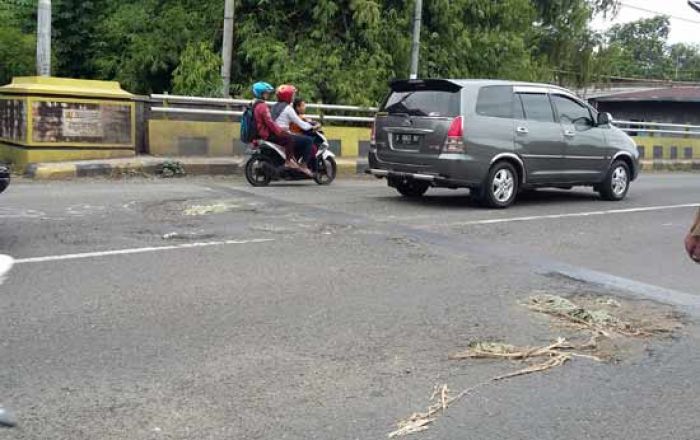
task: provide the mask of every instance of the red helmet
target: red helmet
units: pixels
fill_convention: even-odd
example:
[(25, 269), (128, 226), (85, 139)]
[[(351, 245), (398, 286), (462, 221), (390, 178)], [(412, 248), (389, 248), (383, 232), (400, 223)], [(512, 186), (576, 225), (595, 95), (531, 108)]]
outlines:
[(279, 101), (286, 102), (290, 104), (292, 103), (297, 90), (293, 85), (284, 84), (279, 86), (276, 92), (277, 97)]

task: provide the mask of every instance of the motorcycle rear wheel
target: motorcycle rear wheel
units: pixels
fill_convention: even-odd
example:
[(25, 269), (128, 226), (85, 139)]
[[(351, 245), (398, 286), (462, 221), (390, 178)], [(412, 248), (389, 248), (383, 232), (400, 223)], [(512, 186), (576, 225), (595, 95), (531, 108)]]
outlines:
[(273, 165), (269, 159), (259, 155), (254, 155), (245, 163), (245, 176), (250, 185), (257, 187), (261, 187), (268, 186), (272, 179), (272, 173)]

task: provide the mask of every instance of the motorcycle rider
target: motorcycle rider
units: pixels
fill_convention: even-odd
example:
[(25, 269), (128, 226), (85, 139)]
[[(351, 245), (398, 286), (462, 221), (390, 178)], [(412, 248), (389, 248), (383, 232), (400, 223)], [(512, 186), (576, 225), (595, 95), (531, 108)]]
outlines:
[(294, 157), (303, 156), (302, 172), (308, 166), (315, 170), (315, 163), (313, 153), (313, 141), (307, 136), (296, 134), (291, 131), (291, 125), (295, 124), (307, 130), (312, 130), (314, 126), (300, 118), (291, 105), (298, 90), (292, 85), (285, 84), (278, 87), (276, 93), (278, 101), (272, 108), (271, 115), (277, 125), (285, 131), (292, 138), (293, 151), (295, 152)]
[[(256, 82), (252, 88), (255, 99), (253, 106), (253, 110), (257, 133), (260, 138), (283, 146), (287, 152), (286, 156), (285, 166), (298, 169), (306, 174), (310, 177), (313, 175), (306, 165), (302, 167), (292, 161), (297, 145), (306, 143), (293, 138), (290, 133), (276, 124), (271, 115), (269, 107), (265, 103), (274, 91), (274, 87), (268, 83), (264, 82)], [(303, 151), (303, 145), (298, 149)], [(312, 149), (309, 144), (308, 150)]]

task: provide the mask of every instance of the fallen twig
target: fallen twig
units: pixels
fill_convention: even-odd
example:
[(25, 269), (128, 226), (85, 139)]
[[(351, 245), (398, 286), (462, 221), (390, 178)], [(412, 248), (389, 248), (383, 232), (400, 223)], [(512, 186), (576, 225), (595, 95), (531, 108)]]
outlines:
[(490, 343), (484, 344), (475, 344), (467, 350), (450, 356), (450, 359), (485, 358), (491, 358), (515, 360), (523, 360), (546, 356), (550, 357), (544, 362), (528, 366), (519, 370), (506, 374), (493, 377), (487, 381), (465, 389), (453, 397), (448, 397), (449, 390), (447, 385), (435, 386), (429, 401), (433, 402), (424, 413), (415, 413), (408, 418), (398, 423), (398, 429), (388, 434), (389, 439), (427, 430), (436, 419), (439, 413), (444, 413), (449, 406), (478, 389), (491, 383), (537, 372), (545, 371), (562, 365), (575, 356), (601, 361), (594, 356), (581, 354), (567, 351), (576, 348), (564, 338), (560, 338), (555, 342), (545, 346), (520, 348), (505, 344)]
[(548, 370), (562, 365), (571, 359), (571, 354), (560, 354), (555, 356), (543, 363), (529, 366), (520, 370), (493, 378), (492, 381), (499, 381), (515, 377)]

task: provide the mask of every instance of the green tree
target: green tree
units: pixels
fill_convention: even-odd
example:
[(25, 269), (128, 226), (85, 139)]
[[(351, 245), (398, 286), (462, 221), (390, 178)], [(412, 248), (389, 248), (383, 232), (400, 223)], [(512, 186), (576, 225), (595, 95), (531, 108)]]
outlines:
[(172, 76), (180, 61), (182, 53), (189, 43), (200, 41), (217, 41), (219, 23), (211, 20), (212, 4), (222, 2), (198, 2), (191, 0), (150, 0), (136, 1), (131, 0), (117, 3), (96, 26), (96, 35), (93, 45), (93, 62), (98, 76), (105, 79), (115, 79), (121, 82), (123, 86), (136, 93), (158, 93), (172, 89)]
[(669, 16), (657, 16), (650, 18), (613, 26), (608, 33), (609, 49), (622, 55), (619, 59), (622, 63), (611, 67), (616, 70), (619, 75), (626, 76), (661, 78), (668, 78), (671, 66), (667, 48), (667, 42), (670, 30)]
[(53, 52), (56, 61), (53, 67), (54, 75), (77, 78), (90, 78), (95, 76), (96, 70), (93, 62), (94, 52), (93, 42), (97, 35), (96, 26), (103, 11), (108, 9), (110, 1), (106, 0), (53, 0), (52, 5), (52, 40)]
[(9, 83), (14, 76), (31, 75), (35, 70), (35, 53), (36, 43), (33, 34), (23, 31), (23, 25), (27, 24), (31, 15), (31, 0), (4, 0), (0, 5), (0, 86)]
[(690, 45), (679, 43), (669, 47), (669, 59), (671, 72), (668, 74), (674, 79), (684, 81), (696, 81), (700, 80), (700, 46), (696, 45)]
[(528, 0), (512, 0), (497, 2), (486, 0), (439, 0), (428, 4), (425, 13), (425, 38), (421, 53), (422, 59), (421, 75), (429, 77), (488, 77), (532, 80), (538, 77), (537, 61), (533, 59), (534, 46), (532, 24), (536, 16), (536, 10)]
[(536, 55), (544, 60), (543, 64), (547, 65), (550, 73), (548, 80), (555, 80), (562, 84), (580, 86), (591, 81), (596, 70), (595, 61), (595, 54), (603, 38), (591, 30), (589, 25), (595, 14), (609, 15), (615, 12), (619, 5), (617, 0), (591, 0), (587, 1), (567, 0), (534, 0), (533, 3), (537, 11), (537, 20), (535, 24), (537, 50)]
[(24, 76), (33, 74), (35, 70), (35, 49), (36, 45), (34, 36), (22, 33), (18, 28), (0, 25), (0, 86), (9, 83), (14, 76)]
[(209, 44), (202, 42), (197, 43), (191, 43), (187, 45), (180, 58), (179, 64), (173, 73), (173, 93), (177, 94), (212, 97), (221, 95), (223, 84), (220, 74), (222, 60), (220, 56), (213, 52)]
[[(383, 97), (388, 79), (408, 77), (414, 0), (238, 0), (236, 4), (236, 23), (234, 39), (233, 92), (245, 96), (252, 81), (266, 80), (275, 84), (290, 82), (298, 86), (307, 99), (314, 101), (374, 104)], [(553, 81), (580, 84), (590, 81), (604, 69), (608, 60), (620, 61), (613, 67), (627, 73), (636, 58), (621, 41), (603, 45), (603, 39), (588, 28), (593, 14), (614, 12), (618, 0), (433, 0), (424, 2), (420, 74), (424, 77), (482, 77)], [(55, 73), (65, 76), (116, 79), (127, 89), (137, 93), (172, 91), (191, 94), (215, 94), (218, 83), (223, 0), (124, 0), (117, 2), (105, 0), (54, 0)], [(10, 10), (14, 32), (32, 34), (35, 26), (35, 0), (2, 0), (0, 15)], [(33, 57), (34, 50), (24, 46), (22, 53)], [(668, 75), (669, 60), (667, 56), (663, 70)], [(683, 64), (678, 73), (693, 68)]]

